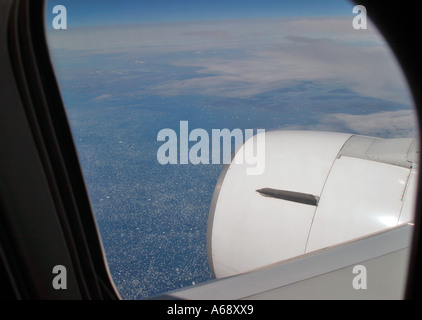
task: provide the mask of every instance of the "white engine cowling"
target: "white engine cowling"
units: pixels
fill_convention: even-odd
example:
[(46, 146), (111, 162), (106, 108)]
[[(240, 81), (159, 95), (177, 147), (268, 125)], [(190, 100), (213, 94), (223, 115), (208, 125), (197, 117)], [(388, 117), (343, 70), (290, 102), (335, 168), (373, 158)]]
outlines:
[(251, 271), (301, 255), (374, 233), (412, 221), (417, 182), (418, 145), (416, 139), (381, 139), (340, 133), (301, 131), (275, 131), (263, 133), (265, 137), (265, 169), (260, 175), (247, 175), (248, 163), (236, 164), (236, 157), (242, 156), (247, 144), (256, 144), (257, 139), (250, 138), (236, 152), (231, 164), (225, 166), (216, 187), (210, 210), (207, 235), (207, 246), (209, 263), (214, 276), (219, 278)]

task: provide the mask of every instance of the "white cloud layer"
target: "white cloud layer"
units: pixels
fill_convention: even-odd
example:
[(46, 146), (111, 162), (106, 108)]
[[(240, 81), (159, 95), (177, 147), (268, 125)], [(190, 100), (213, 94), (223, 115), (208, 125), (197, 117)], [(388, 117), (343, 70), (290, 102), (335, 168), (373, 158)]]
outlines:
[[(334, 18), (258, 19), (176, 23), (68, 30), (64, 33), (49, 31), (49, 42), (54, 51), (72, 57), (95, 61), (95, 54), (121, 54), (123, 59), (133, 55), (132, 65), (138, 66), (143, 73), (155, 72), (152, 66), (158, 61), (172, 66), (196, 68), (196, 72), (188, 78), (170, 80), (164, 75), (161, 82), (141, 87), (129, 94), (141, 94), (148, 93), (170, 96), (197, 94), (219, 97), (234, 97), (245, 98), (262, 93), (291, 86), (301, 81), (315, 81), (349, 89), (365, 97), (376, 98), (411, 106), (411, 98), (401, 71), (389, 48), (374, 26), (369, 22), (367, 30), (353, 30), (351, 17)], [(369, 115), (331, 114), (322, 119), (314, 128), (318, 130), (348, 130), (363, 134), (381, 136), (415, 136), (414, 110), (405, 111), (383, 112)], [(110, 98), (110, 94), (103, 94), (94, 99), (99, 100)]]
[[(51, 47), (87, 55), (95, 54), (136, 52), (142, 56), (144, 69), (148, 71), (148, 63), (162, 53), (185, 53), (185, 58), (180, 54), (168, 59), (167, 63), (178, 66), (199, 67), (198, 76), (189, 79), (169, 81), (149, 88), (154, 93), (165, 95), (174, 95), (195, 93), (231, 97), (246, 97), (288, 85), (293, 81), (316, 80), (334, 83), (348, 88), (364, 96), (410, 104), (409, 94), (402, 74), (393, 56), (375, 27), (369, 23), (367, 30), (353, 30), (351, 17), (334, 18), (258, 19), (152, 24), (132, 26), (66, 30), (66, 33), (50, 31), (49, 42)], [(220, 54), (224, 51), (232, 51), (231, 55)]]
[(331, 131), (355, 133), (363, 135), (387, 138), (409, 138), (417, 136), (417, 127), (416, 116), (414, 110), (397, 110), (399, 111), (381, 112), (365, 115), (355, 115), (339, 113), (326, 115), (320, 120), (318, 124), (306, 127), (302, 126), (288, 126), (283, 129), (301, 129), (323, 131)]

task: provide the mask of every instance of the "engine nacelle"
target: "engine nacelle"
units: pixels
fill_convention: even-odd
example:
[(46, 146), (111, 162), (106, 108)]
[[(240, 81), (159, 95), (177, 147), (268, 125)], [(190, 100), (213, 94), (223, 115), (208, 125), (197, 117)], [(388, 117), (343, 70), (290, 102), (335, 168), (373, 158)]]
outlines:
[(236, 158), (248, 144), (256, 144), (256, 139), (250, 138), (237, 151), (231, 164), (225, 166), (216, 187), (210, 210), (207, 235), (208, 258), (213, 275), (218, 278), (247, 272), (374, 233), (412, 221), (417, 184), (418, 142), (414, 139), (382, 139), (339, 133), (303, 131), (274, 131), (265, 133), (265, 171), (259, 175), (246, 175), (247, 163), (235, 164)]

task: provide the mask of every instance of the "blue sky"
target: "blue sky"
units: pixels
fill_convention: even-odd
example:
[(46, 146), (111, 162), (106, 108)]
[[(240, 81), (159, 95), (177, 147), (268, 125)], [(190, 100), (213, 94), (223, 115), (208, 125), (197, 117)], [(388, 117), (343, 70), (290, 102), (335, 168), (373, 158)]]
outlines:
[[(68, 27), (90, 26), (124, 24), (147, 23), (171, 21), (206, 20), (234, 19), (245, 18), (320, 16), (341, 16), (352, 15), (353, 4), (346, 0), (322, 0), (318, 1), (312, 0), (222, 0), (155, 0), (151, 1), (125, 0), (121, 1), (113, 0), (50, 0), (47, 4), (47, 21), (53, 20), (52, 8), (56, 5), (64, 5), (67, 10), (67, 17)], [(51, 22), (46, 24), (51, 27)]]

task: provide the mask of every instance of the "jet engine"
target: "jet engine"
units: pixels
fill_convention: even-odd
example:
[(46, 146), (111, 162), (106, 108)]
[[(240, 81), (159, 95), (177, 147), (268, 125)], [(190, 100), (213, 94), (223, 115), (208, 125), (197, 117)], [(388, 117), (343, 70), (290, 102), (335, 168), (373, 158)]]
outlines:
[(249, 138), (234, 154), (231, 164), (227, 164), (221, 174), (215, 189), (209, 215), (207, 235), (207, 246), (209, 263), (213, 274), (216, 278), (226, 277), (255, 270), (305, 254), (347, 242), (403, 224), (412, 222), (416, 195), (419, 153), (416, 138), (383, 139), (342, 133), (301, 131), (273, 131), (258, 134), (265, 134), (265, 168), (258, 174), (247, 174), (250, 163), (243, 161), (245, 149), (258, 150), (256, 137)]

